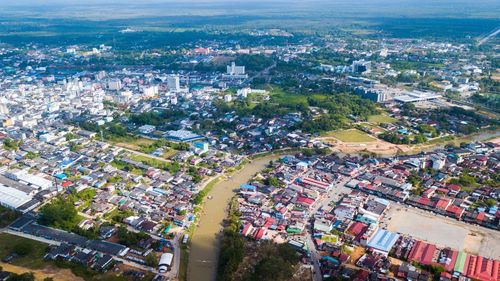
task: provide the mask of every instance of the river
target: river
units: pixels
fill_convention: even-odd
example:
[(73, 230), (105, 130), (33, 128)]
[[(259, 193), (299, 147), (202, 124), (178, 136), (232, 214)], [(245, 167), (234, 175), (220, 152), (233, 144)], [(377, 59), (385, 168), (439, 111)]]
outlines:
[(188, 272), (187, 277), (188, 281), (210, 281), (215, 280), (216, 275), (217, 261), (219, 250), (219, 246), (223, 220), (227, 217), (227, 207), (231, 198), (236, 194), (236, 190), (242, 184), (247, 182), (258, 172), (265, 168), (269, 161), (279, 158), (275, 155), (261, 158), (254, 160), (227, 180), (222, 180), (216, 184), (208, 195), (213, 198), (204, 203), (203, 210), (199, 221), (199, 225), (195, 230), (191, 240), (191, 244), (188, 265)]

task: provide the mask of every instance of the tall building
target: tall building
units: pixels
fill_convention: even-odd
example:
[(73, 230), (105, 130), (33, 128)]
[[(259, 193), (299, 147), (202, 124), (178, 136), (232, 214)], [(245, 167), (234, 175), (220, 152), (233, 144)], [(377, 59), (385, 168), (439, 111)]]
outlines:
[(167, 78), (167, 85), (169, 90), (175, 92), (181, 91), (180, 90), (180, 80), (179, 75), (169, 75)]
[(364, 87), (357, 87), (353, 90), (355, 94), (360, 96), (363, 98), (368, 99), (374, 102), (380, 103), (386, 101), (387, 99), (386, 93), (382, 90), (378, 89), (368, 89)]
[(245, 75), (245, 66), (236, 66), (235, 62), (231, 62), (233, 63), (229, 66), (227, 66), (227, 74), (230, 75)]
[(360, 60), (358, 61), (354, 61), (352, 64), (352, 72), (361, 74), (366, 72), (370, 72), (371, 68), (371, 62), (369, 61)]
[(113, 79), (109, 81), (108, 82), (108, 89), (111, 90), (117, 91), (121, 89), (122, 87), (121, 81), (118, 79)]

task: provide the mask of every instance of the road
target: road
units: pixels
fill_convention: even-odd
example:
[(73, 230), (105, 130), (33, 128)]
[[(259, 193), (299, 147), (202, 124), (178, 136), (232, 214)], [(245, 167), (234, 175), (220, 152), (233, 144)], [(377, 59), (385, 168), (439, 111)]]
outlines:
[(111, 146), (115, 148), (123, 149), (124, 151), (145, 157), (151, 158), (156, 160), (165, 162), (170, 163), (173, 161), (167, 159), (149, 154), (144, 153), (139, 151), (134, 150), (110, 143), (97, 141), (97, 142), (101, 144), (105, 144)]
[(248, 81), (252, 81), (252, 80), (261, 76), (268, 76), (270, 70), (276, 67), (277, 63), (275, 61), (272, 65), (266, 68), (252, 76), (253, 77), (248, 78)]
[(500, 27), (497, 27), (495, 30), (488, 35), (484, 37), (478, 41), (477, 46), (479, 46), (485, 43), (489, 40), (494, 37), (500, 33)]
[[(342, 178), (341, 180), (335, 183), (333, 187), (329, 190), (324, 198), (318, 201), (313, 206), (310, 212), (310, 222), (317, 211), (320, 209), (328, 207), (328, 204), (333, 201), (336, 202), (340, 200), (343, 194), (349, 192), (349, 189), (345, 185), (349, 180), (349, 178)], [(316, 246), (313, 240), (313, 227), (311, 224), (307, 229), (306, 241), (311, 254), (311, 261), (313, 265), (314, 272), (313, 279), (315, 281), (321, 281), (322, 279), (321, 273), (319, 265), (319, 261), (321, 257), (320, 253), (317, 251)]]
[[(61, 244), (61, 242), (47, 239), (40, 237), (28, 234), (22, 232), (14, 231), (6, 228), (1, 230), (0, 231), (1, 232), (17, 236), (36, 241), (44, 243), (49, 245), (53, 245), (57, 246)], [(156, 269), (143, 265), (137, 263), (123, 258), (118, 256), (112, 255), (114, 259), (118, 261), (123, 262), (123, 264), (136, 268), (144, 270), (144, 271), (156, 273)]]

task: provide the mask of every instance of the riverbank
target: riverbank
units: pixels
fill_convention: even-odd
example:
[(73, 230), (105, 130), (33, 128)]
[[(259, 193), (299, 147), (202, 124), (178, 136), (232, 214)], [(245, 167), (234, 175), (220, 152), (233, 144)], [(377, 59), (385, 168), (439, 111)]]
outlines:
[(189, 253), (187, 276), (187, 280), (197, 281), (210, 280), (215, 280), (218, 254), (220, 241), (220, 234), (223, 227), (223, 222), (227, 215), (227, 206), (231, 198), (236, 194), (236, 190), (240, 185), (245, 183), (257, 173), (266, 167), (270, 160), (276, 160), (280, 155), (268, 155), (270, 156), (260, 157), (251, 161), (240, 170), (235, 172), (226, 179), (218, 181), (208, 193), (211, 199), (205, 201), (201, 210), (201, 215), (198, 222), (198, 226), (193, 231)]

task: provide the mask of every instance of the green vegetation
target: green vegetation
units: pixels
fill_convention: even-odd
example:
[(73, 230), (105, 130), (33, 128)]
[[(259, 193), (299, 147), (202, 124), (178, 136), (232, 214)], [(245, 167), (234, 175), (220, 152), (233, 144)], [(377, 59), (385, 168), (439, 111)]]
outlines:
[[(258, 261), (254, 268), (246, 268), (242, 280), (254, 281), (269, 280), (290, 280), (294, 272), (299, 260), (297, 253), (287, 244), (283, 244), (277, 245), (270, 241), (264, 241), (258, 245), (256, 250), (258, 254), (257, 257)], [(243, 259), (247, 253), (245, 247), (245, 240), (239, 233), (240, 222), (239, 219), (240, 215), (238, 208), (237, 198), (235, 196), (230, 203), (230, 209), (221, 243), (221, 247), (217, 272), (217, 280), (225, 281), (228, 280), (240, 280), (240, 277), (234, 275), (240, 266)]]
[(0, 236), (0, 259), (2, 259), (13, 253), (18, 254), (18, 257), (12, 260), (11, 264), (18, 266), (34, 269), (38, 269), (43, 268), (44, 264), (43, 258), (45, 254), (47, 249), (47, 245), (40, 242), (9, 234), (1, 233)]
[(131, 157), (132, 160), (137, 161), (149, 166), (167, 171), (168, 171), (173, 174), (173, 173), (177, 173), (181, 168), (181, 166), (178, 162), (174, 161), (170, 162), (166, 160), (159, 160), (154, 158), (141, 155), (137, 154), (133, 154)]
[(451, 184), (455, 184), (461, 186), (462, 190), (470, 192), (471, 191), (476, 187), (477, 187), (477, 182), (475, 178), (467, 173), (467, 171), (463, 171), (459, 178), (453, 178), (449, 180), (450, 185)]
[(230, 209), (221, 243), (217, 273), (217, 280), (224, 281), (234, 280), (232, 276), (237, 269), (245, 254), (244, 243), (243, 237), (238, 232), (240, 225), (238, 207), (236, 198), (233, 198), (230, 205)]
[(375, 115), (371, 115), (369, 116), (367, 121), (371, 123), (381, 124), (382, 123), (393, 123), (397, 122), (397, 119), (389, 116), (385, 114), (379, 114)]
[(0, 205), (0, 228), (6, 227), (21, 215), (20, 213), (16, 211), (5, 207)]
[(139, 175), (143, 175), (144, 173), (144, 171), (138, 168), (133, 165), (121, 160), (115, 159), (109, 164), (117, 169), (132, 173), (132, 174)]
[(182, 111), (174, 110), (163, 110), (158, 112), (156, 111), (152, 111), (139, 114), (130, 116), (130, 121), (139, 126), (146, 125), (160, 126), (164, 126), (169, 123), (175, 119), (186, 115)]
[(368, 142), (375, 141), (376, 139), (361, 131), (356, 129), (350, 129), (348, 130), (344, 130), (332, 132), (327, 134), (327, 136), (330, 136), (335, 138), (343, 142)]
[(149, 235), (143, 232), (137, 232), (139, 233), (128, 231), (126, 227), (122, 226), (120, 226), (117, 231), (118, 243), (129, 247), (132, 246), (136, 246), (139, 242), (140, 241), (144, 239), (149, 239), (150, 237)]
[(73, 200), (68, 200), (67, 198), (59, 197), (51, 202), (43, 206), (40, 210), (40, 214), (38, 219), (38, 223), (49, 226), (69, 231), (73, 230), (77, 225), (81, 219), (81, 218), (78, 214), (76, 209), (75, 209)]
[(7, 138), (3, 140), (3, 145), (6, 150), (14, 150), (12, 151), (18, 150), (20, 145), (21, 145), (21, 141), (16, 141), (12, 139), (8, 138)]
[(219, 176), (211, 181), (194, 197), (193, 201), (195, 205), (200, 205), (208, 194), (219, 181), (220, 180)]

